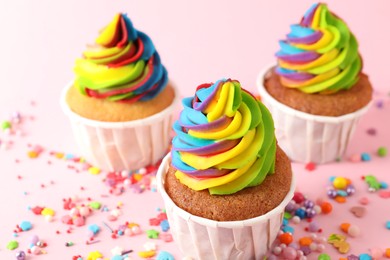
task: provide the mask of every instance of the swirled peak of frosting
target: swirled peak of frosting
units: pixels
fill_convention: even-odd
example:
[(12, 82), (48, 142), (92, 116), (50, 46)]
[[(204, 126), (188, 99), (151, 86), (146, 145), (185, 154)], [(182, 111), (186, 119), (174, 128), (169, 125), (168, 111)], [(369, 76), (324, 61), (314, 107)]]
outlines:
[(312, 5), (302, 18), (300, 23), (291, 25), (291, 30), (286, 39), (279, 42), (280, 49), (276, 54), (278, 61), (278, 65), (276, 71), (280, 76), (282, 84), (287, 87), (296, 88), (306, 93), (318, 93), (327, 94), (351, 88), (358, 80), (362, 66), (362, 62), (358, 52), (358, 44), (356, 39), (347, 26), (341, 19), (329, 11), (326, 4), (321, 3)]
[(268, 110), (248, 92), (243, 89), (237, 80), (223, 79), (211, 84), (205, 84), (198, 86), (194, 97), (183, 98), (183, 108), (179, 118), (175, 123), (173, 127), (176, 134), (172, 142), (172, 164), (176, 171), (175, 176), (183, 184), (196, 191), (208, 189), (211, 194), (231, 194), (248, 187), (259, 185), (267, 175), (274, 172), (275, 163), (276, 143), (273, 120)]
[(113, 101), (120, 101), (131, 102), (148, 100), (152, 98), (165, 88), (168, 80), (167, 75), (167, 71), (161, 63), (160, 58), (150, 38), (144, 33), (134, 29), (131, 20), (124, 14), (117, 14), (113, 19), (100, 33), (93, 46), (88, 46), (86, 51), (83, 52), (83, 57), (76, 60), (75, 71), (76, 77), (74, 85), (79, 88), (80, 92), (91, 97), (105, 99)]

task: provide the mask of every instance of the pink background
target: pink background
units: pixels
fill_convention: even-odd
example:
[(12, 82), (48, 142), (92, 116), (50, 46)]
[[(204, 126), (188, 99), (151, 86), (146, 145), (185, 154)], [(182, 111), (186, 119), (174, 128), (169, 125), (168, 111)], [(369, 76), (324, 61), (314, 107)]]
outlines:
[[(47, 160), (51, 159), (48, 152), (52, 150), (77, 154), (70, 127), (59, 106), (60, 91), (73, 77), (72, 67), (75, 59), (97, 35), (97, 31), (107, 24), (116, 12), (127, 12), (136, 28), (149, 34), (154, 42), (170, 75), (184, 96), (191, 95), (197, 85), (224, 77), (239, 79), (244, 87), (255, 92), (255, 80), (258, 72), (265, 66), (274, 63), (274, 54), (278, 48), (277, 41), (289, 32), (289, 25), (298, 21), (313, 1), (244, 1), (188, 1), (105, 1), (101, 0), (87, 1), (66, 0), (60, 3), (47, 0), (34, 1), (9, 1), (0, 5), (1, 59), (0, 68), (2, 79), (0, 99), (0, 121), (6, 119), (10, 113), (17, 110), (28, 116), (34, 116), (35, 120), (28, 120), (23, 125), (25, 137), (7, 137), (0, 133), (0, 140), (10, 138), (16, 142), (9, 151), (0, 151), (0, 204), (3, 208), (0, 225), (0, 259), (13, 255), (4, 247), (11, 238), (14, 226), (24, 220), (31, 220), (34, 225), (34, 230), (20, 236), (21, 248), (25, 250), (29, 235), (37, 234), (49, 243), (48, 254), (35, 259), (54, 259), (52, 254), (61, 252), (61, 259), (70, 259), (72, 255), (83, 254), (93, 250), (101, 250), (108, 258), (110, 249), (115, 245), (140, 251), (147, 238), (111, 240), (107, 231), (102, 234), (102, 242), (93, 246), (83, 246), (81, 237), (86, 233), (86, 227), (80, 228), (70, 235), (55, 235), (56, 228), (63, 231), (67, 228), (58, 221), (47, 223), (27, 210), (27, 206), (45, 205), (56, 209), (60, 217), (64, 212), (61, 207), (62, 198), (75, 195), (97, 198), (113, 208), (118, 201), (123, 201), (125, 214), (119, 222), (130, 220), (141, 223), (147, 228), (148, 219), (155, 215), (155, 208), (164, 206), (158, 194), (149, 192), (138, 195), (128, 192), (121, 196), (101, 199), (100, 195), (108, 193), (108, 189), (100, 181), (103, 176), (98, 177), (83, 173), (76, 175), (68, 171), (66, 162), (59, 161), (48, 167)], [(336, 1), (328, 1), (329, 8), (345, 20), (359, 40), (361, 54), (364, 60), (364, 68), (376, 90), (375, 100), (384, 101), (384, 109), (379, 109), (374, 106), (364, 118), (348, 150), (347, 155), (365, 152), (373, 153), (382, 144), (390, 149), (389, 102), (389, 90), (388, 63), (390, 56), (388, 49), (390, 38), (388, 31), (390, 2), (386, 0), (378, 1)], [(354, 164), (346, 162), (321, 166), (314, 172), (307, 172), (302, 164), (292, 164), (298, 179), (298, 188), (313, 198), (325, 195), (328, 176), (335, 175), (350, 177), (356, 184), (358, 192), (347, 205), (337, 205), (333, 217), (324, 217), (321, 223), (327, 235), (332, 230), (339, 233), (337, 226), (344, 221), (353, 222), (364, 230), (362, 237), (348, 240), (354, 245), (352, 251), (356, 254), (367, 252), (370, 247), (389, 247), (390, 231), (384, 229), (384, 221), (390, 220), (389, 200), (380, 199), (377, 194), (368, 194), (364, 183), (359, 180), (361, 175), (372, 174), (389, 183), (390, 158), (377, 158), (374, 154), (372, 162)], [(375, 202), (370, 204), (367, 216), (362, 219), (353, 218), (347, 209), (363, 196), (367, 196)], [(36, 160), (27, 159), (28, 143), (42, 145), (47, 151)], [(161, 249), (173, 252), (179, 260), (181, 256), (175, 245), (157, 241)], [(370, 126), (378, 129), (377, 137), (368, 136), (365, 132)], [(78, 243), (75, 247), (67, 248), (63, 245), (68, 239)], [(98, 213), (88, 224), (100, 221), (106, 217)], [(327, 245), (327, 252), (336, 255), (334, 249)], [(21, 182), (17, 180), (16, 175), (25, 176)], [(43, 189), (39, 187), (43, 183), (49, 187)], [(80, 192), (80, 186), (86, 187), (86, 191)], [(30, 101), (35, 101), (37, 106), (31, 106)]]

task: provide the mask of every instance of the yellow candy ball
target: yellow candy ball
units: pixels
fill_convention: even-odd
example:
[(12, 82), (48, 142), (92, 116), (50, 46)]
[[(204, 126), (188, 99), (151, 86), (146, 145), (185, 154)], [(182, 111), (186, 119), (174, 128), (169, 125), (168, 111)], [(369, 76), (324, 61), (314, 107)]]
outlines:
[(341, 177), (336, 177), (333, 181), (333, 186), (337, 189), (344, 189), (346, 188), (348, 183), (346, 178)]

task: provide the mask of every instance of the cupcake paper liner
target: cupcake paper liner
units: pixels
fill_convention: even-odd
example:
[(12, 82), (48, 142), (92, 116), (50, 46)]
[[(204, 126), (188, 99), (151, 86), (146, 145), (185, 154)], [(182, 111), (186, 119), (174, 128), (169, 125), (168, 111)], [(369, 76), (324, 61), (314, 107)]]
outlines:
[(162, 196), (164, 201), (172, 235), (183, 255), (195, 259), (240, 259), (244, 260), (251, 259), (261, 259), (266, 255), (277, 235), (283, 220), (284, 209), (288, 202), (292, 199), (295, 186), (294, 175), (291, 184), (291, 189), (282, 202), (275, 208), (264, 215), (255, 218), (239, 221), (216, 221), (193, 215), (180, 208), (174, 203), (166, 192), (164, 187), (165, 177), (169, 167), (170, 157), (169, 153), (164, 159), (157, 172), (157, 181), (158, 189)]
[(82, 117), (71, 110), (66, 102), (66, 93), (73, 83), (70, 83), (63, 91), (61, 99), (61, 105), (64, 112), (70, 120), (76, 142), (80, 150), (82, 156), (91, 164), (108, 171), (135, 170), (158, 162), (168, 151), (171, 139), (170, 135), (175, 109), (179, 101), (179, 96), (175, 87), (175, 97), (171, 105), (158, 113), (146, 118), (127, 122), (105, 122), (93, 120)]
[(343, 156), (359, 120), (367, 111), (370, 107), (371, 103), (356, 111), (342, 116), (334, 117), (313, 115), (296, 110), (279, 102), (269, 94), (264, 85), (264, 78), (270, 69), (266, 69), (259, 74), (257, 81), (257, 85), (262, 101), (270, 111), (273, 117), (275, 125), (275, 133), (279, 144), (291, 160), (306, 163), (310, 162), (319, 163), (324, 163), (334, 161)]

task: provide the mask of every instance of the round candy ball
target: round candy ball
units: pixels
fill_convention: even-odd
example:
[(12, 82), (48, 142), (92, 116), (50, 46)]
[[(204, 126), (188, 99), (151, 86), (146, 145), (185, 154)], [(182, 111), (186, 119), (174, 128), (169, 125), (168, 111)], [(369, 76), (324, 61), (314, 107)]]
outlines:
[(297, 255), (297, 253), (295, 249), (290, 247), (287, 247), (283, 249), (283, 256), (288, 260), (292, 260), (296, 259)]
[(302, 219), (306, 217), (306, 213), (305, 209), (299, 208), (295, 211), (295, 215), (299, 217), (301, 218), (299, 219)]
[(334, 198), (337, 196), (337, 191), (333, 189), (329, 189), (327, 192), (328, 197), (333, 199)]
[(279, 238), (280, 243), (285, 243), (283, 244), (289, 245), (293, 240), (293, 236), (289, 233), (284, 233), (280, 235)]
[(385, 157), (386, 156), (388, 152), (386, 147), (379, 147), (377, 151), (378, 156), (383, 157)]
[(378, 248), (371, 248), (370, 251), (371, 255), (373, 259), (381, 259), (383, 257), (384, 253), (382, 249)]
[(305, 199), (304, 195), (303, 194), (299, 192), (295, 192), (293, 198), (293, 200), (297, 203), (302, 203)]
[(346, 188), (348, 184), (347, 180), (343, 177), (336, 177), (333, 181), (333, 186), (337, 189), (344, 189)]
[(16, 260), (25, 260), (26, 258), (26, 253), (24, 251), (20, 251), (16, 253)]
[(357, 237), (360, 233), (360, 228), (358, 226), (352, 225), (348, 228), (348, 234), (352, 237)]

